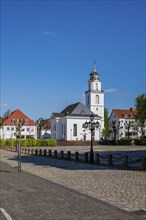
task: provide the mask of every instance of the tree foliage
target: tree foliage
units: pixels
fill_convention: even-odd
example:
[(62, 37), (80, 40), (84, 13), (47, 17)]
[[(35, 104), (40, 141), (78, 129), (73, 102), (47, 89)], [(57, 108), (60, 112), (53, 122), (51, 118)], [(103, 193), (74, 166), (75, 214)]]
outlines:
[(109, 113), (107, 108), (104, 108), (104, 128), (102, 132), (103, 137), (108, 138), (111, 132), (111, 129), (109, 127), (109, 119), (108, 115)]
[(44, 125), (44, 119), (42, 118), (40, 118), (36, 121), (38, 133), (39, 138), (42, 138), (42, 129)]
[(144, 134), (144, 127), (146, 123), (146, 95), (144, 94), (137, 96), (137, 98), (135, 100), (136, 114), (135, 113), (136, 120), (139, 125), (141, 129), (142, 137)]

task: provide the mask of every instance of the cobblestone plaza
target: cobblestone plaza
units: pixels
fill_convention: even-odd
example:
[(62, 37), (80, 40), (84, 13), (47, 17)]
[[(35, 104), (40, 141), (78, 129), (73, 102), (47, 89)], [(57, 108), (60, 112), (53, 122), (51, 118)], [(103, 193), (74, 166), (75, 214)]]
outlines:
[[(52, 158), (48, 158), (22, 154), (22, 170), (59, 184), (75, 190), (82, 193), (89, 195), (107, 203), (128, 211), (131, 212), (142, 210), (142, 211), (146, 211), (146, 171), (124, 170), (102, 166), (80, 163)], [(14, 167), (17, 167), (18, 163), (17, 158), (17, 154), (14, 152), (10, 152), (1, 150), (1, 161), (5, 162)], [(135, 155), (136, 153), (136, 146), (135, 148)], [(145, 151), (142, 152), (145, 154)]]

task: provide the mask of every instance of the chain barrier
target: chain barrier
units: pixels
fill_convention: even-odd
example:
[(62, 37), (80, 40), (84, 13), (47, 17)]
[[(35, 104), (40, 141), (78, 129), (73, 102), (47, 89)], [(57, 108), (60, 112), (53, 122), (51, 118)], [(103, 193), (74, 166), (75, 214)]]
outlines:
[[(20, 144), (18, 144), (18, 168), (18, 172), (21, 172), (21, 153), (25, 154), (42, 156), (47, 157), (52, 157), (60, 159), (66, 159), (71, 160), (88, 162), (89, 154), (91, 152), (80, 153), (78, 152), (72, 153), (69, 151), (66, 153), (64, 153), (64, 151), (57, 152), (57, 150), (51, 151), (53, 150), (39, 149), (21, 148)], [(133, 164), (139, 163), (143, 160), (141, 158), (137, 158), (133, 159), (131, 158), (127, 155), (123, 155), (120, 157), (116, 157), (116, 156), (111, 154), (105, 155), (100, 155), (96, 153), (95, 152), (94, 157), (97, 159), (96, 157), (98, 156), (98, 158), (103, 160), (107, 159), (107, 163), (109, 159), (110, 156), (111, 158), (111, 160), (120, 161), (123, 163), (123, 160), (127, 159), (127, 163), (128, 165)], [(9, 147), (2, 147), (0, 148), (6, 150), (11, 151), (15, 151), (17, 148), (15, 147), (11, 147), (11, 146)], [(146, 159), (143, 159), (144, 162)], [(100, 163), (101, 162), (97, 163), (100, 164)], [(103, 161), (102, 164), (104, 164)], [(145, 168), (145, 165), (144, 166)]]

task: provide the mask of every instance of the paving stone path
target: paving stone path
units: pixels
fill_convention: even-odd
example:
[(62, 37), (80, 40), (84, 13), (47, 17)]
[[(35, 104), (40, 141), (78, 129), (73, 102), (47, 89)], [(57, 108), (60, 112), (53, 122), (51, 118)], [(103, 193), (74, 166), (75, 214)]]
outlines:
[[(22, 170), (57, 183), (80, 192), (91, 196), (125, 210), (132, 212), (141, 210), (146, 212), (146, 171), (121, 170), (106, 167), (80, 163), (72, 162), (58, 159), (41, 157), (37, 156), (29, 155), (22, 155)], [(14, 167), (17, 167), (18, 163), (17, 158), (17, 154), (14, 152), (10, 152), (1, 150), (1, 161), (5, 162)]]

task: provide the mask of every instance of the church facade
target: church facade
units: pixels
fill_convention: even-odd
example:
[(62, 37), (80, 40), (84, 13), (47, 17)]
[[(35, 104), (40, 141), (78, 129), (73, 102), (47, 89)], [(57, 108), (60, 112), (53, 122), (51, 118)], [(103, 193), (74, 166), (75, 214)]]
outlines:
[(88, 89), (85, 93), (85, 104), (79, 102), (68, 106), (59, 113), (52, 113), (50, 120), (51, 124), (51, 138), (53, 138), (57, 140), (91, 140), (91, 134), (90, 130), (84, 128), (83, 125), (85, 122), (90, 120), (90, 116), (94, 114), (94, 120), (99, 122), (99, 128), (95, 130), (94, 140), (100, 140), (101, 136), (102, 129), (104, 128), (104, 93), (101, 89), (101, 81), (99, 78), (99, 74), (96, 70), (95, 62), (93, 70), (90, 75), (88, 82)]

